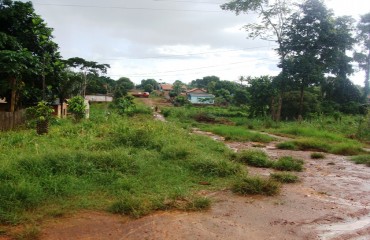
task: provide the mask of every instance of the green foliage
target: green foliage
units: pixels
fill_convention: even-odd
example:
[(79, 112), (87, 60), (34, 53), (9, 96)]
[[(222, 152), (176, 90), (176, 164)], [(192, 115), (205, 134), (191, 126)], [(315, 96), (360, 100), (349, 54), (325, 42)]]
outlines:
[(293, 141), (285, 141), (287, 142), (282, 142), (277, 144), (277, 146), (276, 144), (277, 148), (281, 149), (292, 150), (296, 150), (298, 149), (296, 145)]
[(187, 203), (186, 208), (186, 210), (196, 211), (209, 209), (211, 204), (211, 200), (209, 198), (205, 197), (197, 197), (191, 201)]
[(268, 156), (264, 151), (257, 149), (251, 149), (249, 150), (245, 150), (237, 154), (236, 159), (240, 162), (245, 163), (251, 166), (258, 167), (268, 168), (272, 166), (272, 161), (270, 161)]
[(147, 92), (151, 93), (153, 90), (153, 85), (149, 84), (145, 84), (147, 85), (144, 85), (144, 91)]
[(26, 130), (19, 132), (2, 132), (0, 144), (0, 202), (0, 223), (5, 224), (16, 224), (22, 222), (39, 220), (46, 216), (50, 216), (50, 207), (59, 215), (69, 211), (87, 208), (97, 210), (109, 209), (110, 211), (136, 217), (144, 215), (156, 210), (173, 208), (195, 210), (209, 207), (209, 200), (191, 197), (198, 191), (209, 187), (193, 183), (204, 181), (212, 184), (212, 189), (222, 189), (228, 186), (235, 176), (243, 173), (242, 165), (229, 160), (231, 151), (222, 144), (206, 137), (191, 135), (185, 130), (173, 124), (153, 121), (145, 115), (136, 115), (132, 117), (121, 116), (113, 112), (106, 116), (104, 105), (96, 104), (91, 107), (90, 121), (75, 122), (65, 119), (51, 129), (52, 134), (37, 137), (33, 132)]
[(321, 159), (325, 158), (325, 155), (323, 153), (319, 153), (315, 152), (316, 153), (311, 153), (310, 156), (312, 159)]
[(75, 120), (79, 121), (80, 120), (84, 118), (86, 113), (86, 106), (84, 100), (84, 98), (80, 96), (76, 96), (68, 100), (68, 111), (72, 113), (74, 116)]
[(135, 85), (134, 84), (130, 79), (125, 77), (122, 77), (116, 81), (115, 87), (113, 91), (114, 93), (114, 98), (116, 99), (121, 98), (127, 95), (128, 91), (134, 88)]
[(245, 178), (238, 179), (234, 184), (232, 188), (233, 192), (243, 195), (265, 195), (270, 196), (277, 195), (280, 191), (280, 184), (275, 181), (269, 179), (269, 180), (264, 179), (259, 177), (243, 177)]
[(49, 120), (52, 118), (52, 113), (55, 111), (44, 101), (40, 101), (36, 106), (28, 108), (27, 111), (27, 115), (32, 119), (34, 119), (42, 121)]
[(282, 183), (295, 183), (299, 181), (299, 180), (298, 176), (292, 174), (287, 172), (281, 172), (277, 173), (271, 173), (269, 177), (275, 181)]
[(122, 115), (127, 114), (133, 114), (133, 113), (136, 108), (136, 106), (134, 102), (133, 103), (134, 97), (132, 96), (124, 96), (126, 97), (115, 98), (112, 107), (117, 110), (118, 114)]
[(174, 100), (174, 105), (177, 106), (183, 106), (187, 104), (189, 104), (189, 102), (186, 96), (176, 96)]
[(202, 130), (209, 131), (222, 136), (227, 140), (242, 141), (246, 141), (263, 142), (265, 143), (270, 142), (274, 140), (274, 138), (262, 133), (248, 131), (246, 128), (242, 127), (235, 126), (219, 125), (215, 125), (213, 126), (200, 126)]
[(357, 164), (365, 164), (370, 167), (370, 154), (366, 154), (364, 155), (360, 155), (352, 157), (351, 160)]
[(365, 141), (370, 142), (370, 112), (364, 117), (359, 119), (358, 130), (357, 128), (356, 137), (358, 138)]
[(303, 166), (304, 162), (302, 160), (293, 158), (294, 157), (287, 156), (279, 158), (277, 161), (274, 162), (273, 167), (275, 169), (283, 171), (297, 171), (299, 172), (303, 170)]

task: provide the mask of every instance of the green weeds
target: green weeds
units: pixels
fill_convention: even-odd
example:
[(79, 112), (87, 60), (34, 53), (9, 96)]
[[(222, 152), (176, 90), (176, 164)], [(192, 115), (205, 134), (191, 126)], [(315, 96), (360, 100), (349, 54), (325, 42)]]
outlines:
[(276, 195), (280, 192), (280, 188), (281, 186), (278, 182), (268, 179), (267, 180), (259, 177), (247, 177), (239, 179), (235, 182), (232, 188), (232, 191), (239, 194), (244, 195), (264, 195), (271, 196)]
[(279, 173), (274, 173), (270, 174), (270, 178), (278, 182), (283, 183), (295, 183), (299, 181), (299, 180), (298, 176), (292, 174), (287, 172), (277, 172)]

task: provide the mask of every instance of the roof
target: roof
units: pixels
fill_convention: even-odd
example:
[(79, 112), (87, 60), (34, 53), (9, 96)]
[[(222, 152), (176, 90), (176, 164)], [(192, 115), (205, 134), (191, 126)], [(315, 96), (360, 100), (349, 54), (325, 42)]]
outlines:
[(173, 86), (170, 84), (160, 84), (160, 87), (163, 88), (161, 89), (166, 91), (167, 89), (169, 91), (173, 89)]
[(207, 93), (206, 90), (198, 88), (195, 88), (188, 90), (187, 93)]

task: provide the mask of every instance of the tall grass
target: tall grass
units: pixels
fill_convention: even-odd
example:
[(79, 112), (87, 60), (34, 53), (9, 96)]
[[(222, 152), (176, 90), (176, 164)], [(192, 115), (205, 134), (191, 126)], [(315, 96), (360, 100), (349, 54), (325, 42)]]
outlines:
[[(208, 200), (191, 198), (195, 192), (203, 188), (217, 189), (227, 187), (234, 178), (243, 172), (240, 164), (229, 160), (232, 152), (222, 144), (205, 137), (192, 135), (175, 124), (152, 121), (145, 111), (132, 117), (120, 116), (101, 105), (91, 107), (91, 119), (77, 123), (67, 120), (59, 120), (51, 127), (48, 135), (39, 136), (32, 130), (0, 133), (0, 224), (14, 224), (42, 219), (43, 217), (60, 215), (71, 210), (82, 209), (110, 210), (136, 217), (144, 215), (154, 210), (181, 207), (176, 204), (166, 204), (170, 202), (179, 202), (179, 199), (187, 199), (187, 209), (207, 208)], [(202, 181), (213, 183), (209, 186), (197, 184)]]

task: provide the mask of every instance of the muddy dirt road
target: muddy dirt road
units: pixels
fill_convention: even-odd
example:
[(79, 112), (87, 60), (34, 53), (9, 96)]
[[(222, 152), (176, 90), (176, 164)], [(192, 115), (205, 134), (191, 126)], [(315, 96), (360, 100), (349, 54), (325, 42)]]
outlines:
[[(275, 149), (276, 142), (267, 144), (263, 149), (273, 158), (287, 155), (305, 159), (305, 171), (297, 174), (302, 180), (297, 184), (284, 185), (280, 195), (272, 197), (252, 196), (244, 197), (233, 194), (227, 190), (216, 192), (202, 192), (202, 194), (211, 198), (213, 202), (211, 209), (204, 212), (180, 212), (176, 211), (160, 212), (138, 219), (132, 219), (107, 213), (95, 212), (83, 212), (75, 215), (52, 220), (44, 224), (41, 228), (41, 239), (50, 240), (81, 239), (118, 239), (139, 240), (143, 239), (198, 240), (228, 239), (233, 240), (245, 239), (256, 240), (274, 239), (278, 240), (287, 239), (295, 239), (366, 240), (370, 240), (370, 168), (362, 165), (355, 165), (342, 156), (327, 154), (325, 159), (314, 160), (310, 158), (310, 152), (292, 151)], [(237, 151), (253, 147), (254, 143), (224, 142), (231, 148)], [(249, 167), (249, 174), (267, 176), (274, 170)], [(195, 134), (204, 134), (218, 141), (224, 141), (222, 137), (196, 130)]]

